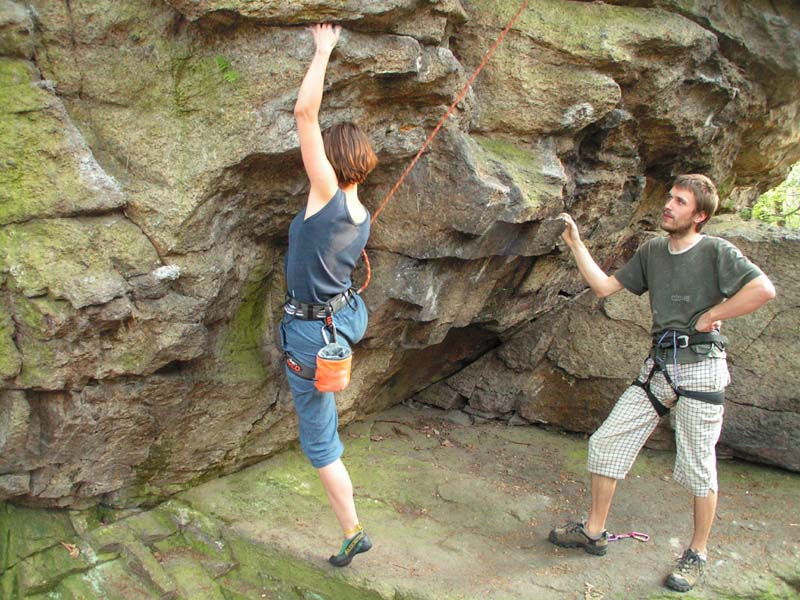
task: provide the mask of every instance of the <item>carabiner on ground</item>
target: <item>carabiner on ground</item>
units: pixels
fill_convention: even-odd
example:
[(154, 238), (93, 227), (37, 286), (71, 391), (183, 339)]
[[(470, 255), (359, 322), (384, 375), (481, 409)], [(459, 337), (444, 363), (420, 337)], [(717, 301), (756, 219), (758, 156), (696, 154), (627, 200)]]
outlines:
[(609, 542), (627, 538), (631, 538), (641, 542), (648, 542), (650, 538), (649, 534), (638, 532), (633, 531), (633, 532), (618, 534), (610, 534), (608, 538)]

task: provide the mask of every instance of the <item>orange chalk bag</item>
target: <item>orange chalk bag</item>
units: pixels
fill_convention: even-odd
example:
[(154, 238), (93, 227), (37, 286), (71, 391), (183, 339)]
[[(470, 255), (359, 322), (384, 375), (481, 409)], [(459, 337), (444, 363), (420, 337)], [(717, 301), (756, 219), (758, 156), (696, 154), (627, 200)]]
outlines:
[[(352, 363), (352, 352), (350, 348), (338, 343), (336, 337), (336, 329), (331, 317), (328, 317), (322, 331), (326, 344), (317, 352), (316, 361), (315, 388), (321, 392), (336, 392), (344, 390), (350, 382)], [(326, 330), (331, 331), (331, 338), (329, 342)]]

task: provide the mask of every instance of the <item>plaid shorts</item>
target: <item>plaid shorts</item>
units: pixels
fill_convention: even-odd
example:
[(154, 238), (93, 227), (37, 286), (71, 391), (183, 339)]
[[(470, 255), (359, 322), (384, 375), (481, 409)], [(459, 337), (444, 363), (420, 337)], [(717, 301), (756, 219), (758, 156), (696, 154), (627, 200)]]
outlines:
[[(663, 374), (656, 369), (651, 380), (651, 392), (666, 406), (672, 408), (677, 450), (673, 476), (675, 481), (688, 489), (696, 496), (706, 497), (709, 489), (717, 492), (717, 479), (715, 446), (721, 431), (724, 407), (684, 396), (679, 401)], [(657, 425), (660, 419), (643, 389), (636, 386), (630, 386), (624, 392), (605, 421), (591, 437), (589, 442), (588, 471), (616, 479), (624, 479), (643, 445)], [(730, 383), (726, 358), (709, 358), (697, 363), (677, 365), (677, 375), (673, 364), (665, 366), (675, 384), (693, 391), (721, 391)], [(653, 366), (652, 358), (647, 358), (640, 372), (639, 381), (645, 380)]]

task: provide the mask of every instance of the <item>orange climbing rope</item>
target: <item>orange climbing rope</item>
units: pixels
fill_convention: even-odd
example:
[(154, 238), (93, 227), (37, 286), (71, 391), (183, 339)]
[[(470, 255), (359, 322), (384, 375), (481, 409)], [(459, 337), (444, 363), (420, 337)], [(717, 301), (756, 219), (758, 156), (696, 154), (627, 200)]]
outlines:
[[(416, 155), (386, 196), (372, 217), (370, 223), (373, 224), (417, 162), (436, 136), (459, 102), (463, 100), (472, 84), (528, 4), (530, 0), (525, 0), (508, 23), (492, 46), (486, 53), (478, 66), (424, 143)], [(359, 288), (358, 293), (363, 292), (369, 284), (371, 277), (371, 266), (366, 251), (362, 249), (362, 255), (365, 261), (366, 277), (364, 284)]]

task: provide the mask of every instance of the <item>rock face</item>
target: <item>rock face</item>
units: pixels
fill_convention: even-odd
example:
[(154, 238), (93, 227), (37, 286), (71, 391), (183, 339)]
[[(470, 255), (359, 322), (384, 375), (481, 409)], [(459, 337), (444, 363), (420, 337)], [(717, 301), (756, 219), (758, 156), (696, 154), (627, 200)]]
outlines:
[[(593, 432), (606, 417), (617, 397), (635, 377), (650, 347), (650, 315), (648, 299), (624, 291), (600, 301), (588, 292), (531, 322), (505, 342), (454, 375), (427, 388), (416, 396), (417, 400), (448, 409), (466, 405), (466, 410), (483, 416), (509, 418), (516, 414), (531, 422), (554, 423), (574, 431)], [(726, 389), (727, 406), (721, 442), (734, 455), (800, 471), (800, 453), (794, 439), (799, 426), (796, 388), (800, 342), (796, 334), (798, 277), (792, 266), (800, 259), (800, 234), (757, 224), (746, 224), (724, 217), (707, 228), (707, 233), (730, 239), (770, 275), (778, 290), (778, 298), (757, 312), (725, 324), (732, 384)], [(670, 420), (666, 417), (650, 441), (651, 446), (661, 447), (673, 445)]]
[[(0, 0), (0, 449), (0, 499), (54, 506), (138, 504), (259, 460), (294, 440), (296, 425), (274, 335), (283, 295), (282, 265), (289, 223), (308, 193), (291, 112), (314, 43), (300, 25), (331, 19), (345, 25), (329, 69), (321, 124), (355, 119), (368, 131), (381, 162), (360, 195), (374, 211), (517, 8), (515, 3), (447, 0), (323, 1), (32, 1)], [(374, 281), (364, 294), (372, 312), (368, 336), (355, 353), (356, 380), (339, 399), (343, 420), (415, 397), (436, 404), (592, 431), (642, 357), (648, 316), (642, 300), (621, 296), (599, 304), (579, 293), (584, 287), (558, 242), (558, 212), (573, 212), (595, 256), (609, 269), (619, 266), (654, 227), (662, 196), (675, 172), (700, 171), (714, 177), (731, 207), (746, 204), (781, 179), (800, 156), (800, 9), (795, 2), (684, 2), (679, 0), (591, 3), (545, 0), (527, 8), (470, 91), (375, 224), (370, 242)], [(733, 378), (724, 442), (742, 456), (800, 470), (788, 439), (797, 428), (797, 375), (796, 235), (780, 231), (749, 231), (727, 224), (720, 233), (736, 242), (777, 281), (781, 299), (755, 316), (731, 324)]]

